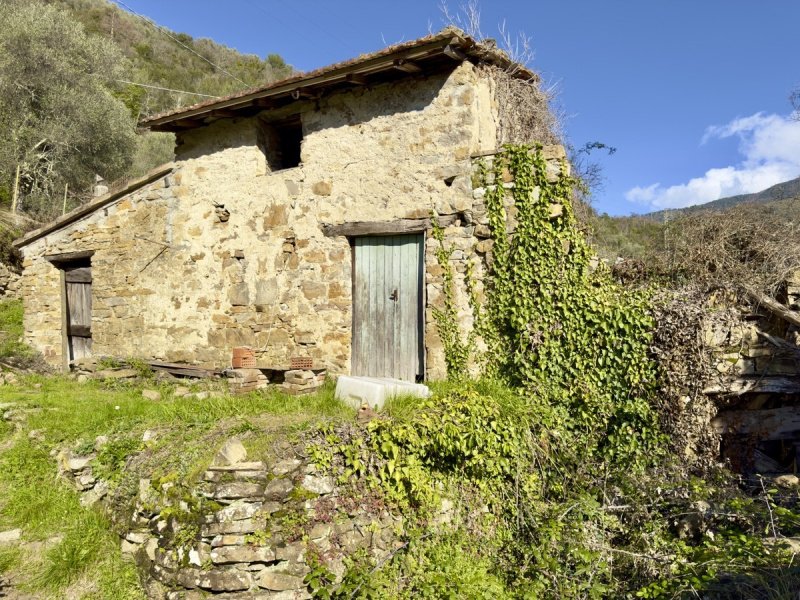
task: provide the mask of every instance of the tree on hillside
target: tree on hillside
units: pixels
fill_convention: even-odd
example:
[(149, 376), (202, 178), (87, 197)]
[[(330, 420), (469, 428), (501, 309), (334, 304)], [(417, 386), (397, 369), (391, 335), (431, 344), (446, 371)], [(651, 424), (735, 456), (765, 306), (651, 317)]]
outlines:
[(244, 54), (208, 39), (194, 39), (190, 35), (169, 30), (144, 16), (123, 9), (108, 0), (41, 0), (66, 9), (72, 17), (83, 25), (87, 33), (111, 40), (128, 60), (124, 79), (146, 85), (185, 91), (181, 93), (132, 85), (122, 86), (120, 90), (133, 114), (145, 116), (195, 103), (209, 96), (224, 96), (251, 85), (255, 86), (285, 78), (294, 72), (279, 54), (270, 54), (264, 60), (253, 54)]
[(46, 218), (54, 215), (51, 199), (60, 198), (67, 183), (74, 190), (86, 189), (96, 172), (111, 180), (125, 173), (133, 155), (136, 144), (133, 120), (124, 103), (112, 95), (113, 80), (121, 77), (124, 59), (114, 45), (98, 37), (90, 36), (62, 10), (37, 0), (0, 0), (0, 144), (0, 197), (7, 202), (15, 187), (19, 189), (20, 209)]

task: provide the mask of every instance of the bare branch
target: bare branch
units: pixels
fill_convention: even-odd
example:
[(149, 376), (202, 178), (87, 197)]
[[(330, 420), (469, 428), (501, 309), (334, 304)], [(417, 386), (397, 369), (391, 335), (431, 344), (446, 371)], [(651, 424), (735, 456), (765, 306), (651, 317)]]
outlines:
[(477, 40), (483, 40), (485, 36), (482, 33), (480, 25), (481, 18), (480, 7), (478, 0), (469, 0), (465, 3), (460, 4), (456, 13), (452, 13), (446, 0), (440, 0), (439, 7), (445, 26), (454, 26), (462, 30)]

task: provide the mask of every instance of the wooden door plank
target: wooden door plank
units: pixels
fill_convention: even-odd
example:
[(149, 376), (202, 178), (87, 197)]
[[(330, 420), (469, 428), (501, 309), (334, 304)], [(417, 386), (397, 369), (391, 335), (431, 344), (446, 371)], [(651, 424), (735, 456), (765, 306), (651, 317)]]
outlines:
[(371, 293), (375, 326), (370, 333), (370, 346), (373, 359), (370, 376), (379, 376), (383, 371), (384, 364), (381, 348), (383, 330), (385, 318), (385, 307), (381, 301), (384, 291), (384, 275), (382, 267), (383, 261), (383, 243), (375, 238), (371, 238), (372, 267), (371, 272)]
[(385, 296), (385, 271), (383, 267), (385, 245), (380, 241), (373, 237), (372, 242), (372, 249), (374, 258), (372, 275), (374, 279), (372, 288), (375, 314), (375, 328), (372, 333), (371, 345), (373, 352), (374, 361), (372, 368), (371, 376), (378, 376), (385, 371), (385, 364), (383, 352), (383, 336), (385, 331), (386, 311), (386, 306), (383, 300)]
[(91, 272), (89, 267), (76, 268), (78, 269), (65, 270), (64, 277), (65, 281), (64, 286), (66, 301), (66, 329), (64, 333), (67, 337), (70, 361), (90, 356), (92, 347), (91, 330), (92, 299), (91, 294)]
[(356, 271), (356, 276), (354, 306), (356, 311), (356, 322), (357, 330), (353, 333), (358, 339), (353, 374), (358, 375), (366, 375), (369, 368), (369, 350), (368, 337), (370, 325), (369, 302), (369, 252), (367, 240), (363, 238), (357, 238), (355, 251)]
[(409, 240), (408, 254), (409, 269), (406, 282), (411, 300), (408, 305), (408, 311), (405, 317), (405, 327), (408, 337), (408, 366), (407, 377), (412, 381), (416, 380), (417, 375), (422, 373), (420, 358), (421, 354), (420, 349), (421, 339), (420, 335), (421, 315), (421, 303), (422, 257), (423, 237), (418, 235)]
[(91, 327), (91, 284), (83, 283), (68, 283), (66, 287), (67, 289), (67, 299), (70, 325), (81, 325)]
[(396, 236), (393, 241), (393, 276), (394, 286), (397, 291), (397, 300), (393, 302), (394, 306), (393, 331), (392, 333), (393, 343), (390, 350), (392, 359), (393, 371), (392, 377), (399, 378), (402, 372), (402, 344), (403, 340), (401, 318), (403, 308), (402, 305), (405, 301), (405, 292), (403, 288), (403, 271), (404, 267), (403, 258), (403, 236)]
[(73, 351), (71, 352), (73, 360), (91, 356), (91, 350), (92, 342), (91, 338), (79, 337), (70, 337), (70, 343)]
[(374, 263), (374, 255), (372, 245), (372, 240), (366, 238), (364, 247), (365, 257), (365, 270), (364, 279), (366, 288), (365, 292), (364, 347), (364, 374), (369, 376), (372, 372), (374, 360), (374, 354), (372, 344), (372, 330), (374, 329), (375, 315), (373, 295), (374, 291), (373, 273)]
[(383, 251), (383, 277), (384, 281), (382, 303), (384, 310), (384, 323), (381, 330), (382, 334), (380, 344), (383, 361), (383, 372), (392, 375), (396, 367), (391, 360), (391, 352), (394, 340), (394, 328), (395, 306), (396, 302), (392, 300), (395, 283), (393, 275), (394, 245), (395, 235), (383, 239), (382, 247)]
[(396, 371), (394, 375), (396, 378), (405, 380), (407, 371), (407, 351), (408, 337), (405, 328), (405, 317), (407, 310), (407, 305), (411, 298), (409, 297), (406, 280), (409, 266), (408, 261), (407, 240), (407, 236), (398, 239), (398, 259), (400, 266), (398, 278), (399, 296), (398, 302), (397, 325), (398, 332), (397, 339), (398, 355)]
[(425, 284), (425, 235), (418, 235), (416, 249), (416, 287), (417, 323), (415, 341), (416, 346), (417, 366), (415, 374), (415, 382), (418, 375), (422, 381), (425, 376)]
[(409, 267), (407, 271), (405, 283), (409, 300), (407, 304), (403, 327), (407, 338), (406, 345), (407, 358), (406, 377), (408, 381), (415, 381), (417, 374), (421, 372), (419, 358), (419, 346), (420, 342), (419, 331), (420, 296), (419, 289), (422, 266), (420, 259), (422, 236), (409, 236), (407, 248), (407, 260)]
[[(421, 330), (422, 249), (423, 235), (405, 235), (356, 238), (354, 245), (354, 276), (352, 372), (357, 375), (397, 378), (413, 382), (422, 371)], [(392, 299), (396, 292), (397, 301)]]
[(361, 328), (361, 319), (359, 311), (361, 302), (360, 298), (359, 287), (361, 283), (361, 277), (359, 276), (360, 260), (359, 240), (355, 239), (353, 244), (352, 257), (353, 262), (352, 269), (352, 304), (351, 308), (352, 312), (351, 351), (351, 374), (357, 374), (360, 370), (360, 366), (361, 348), (360, 344)]
[(83, 325), (70, 324), (68, 327), (68, 334), (72, 336), (83, 337), (91, 337), (91, 331), (90, 327)]

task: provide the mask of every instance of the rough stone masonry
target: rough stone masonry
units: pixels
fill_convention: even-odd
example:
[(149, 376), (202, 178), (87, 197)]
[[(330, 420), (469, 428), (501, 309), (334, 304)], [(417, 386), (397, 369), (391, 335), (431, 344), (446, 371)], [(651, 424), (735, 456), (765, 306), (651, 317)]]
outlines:
[[(24, 270), (20, 290), (25, 302), (25, 336), (53, 365), (65, 365), (61, 272), (51, 257), (78, 252), (92, 253), (91, 324), (93, 354), (190, 363), (211, 367), (227, 366), (233, 346), (253, 346), (259, 366), (287, 364), (291, 356), (306, 356), (333, 375), (350, 372), (353, 287), (350, 239), (343, 235), (325, 235), (325, 227), (355, 222), (390, 223), (406, 219), (424, 224), (434, 212), (443, 219), (446, 243), (453, 246), (457, 279), (463, 279), (466, 261), (474, 259), (477, 279), (484, 273), (486, 219), (481, 195), (472, 190), (473, 157), (497, 149), (499, 115), (491, 66), (462, 62), (447, 72), (417, 76), (379, 85), (351, 88), (297, 104), (303, 132), (300, 166), (275, 171), (269, 164), (262, 116), (224, 118), (179, 134), (176, 159), (165, 175), (30, 242), (23, 240)], [(424, 255), (424, 346), (426, 378), (444, 377), (444, 356), (431, 311), (442, 303), (442, 274), (428, 227)], [(457, 301), (465, 329), (473, 321), (466, 295), (459, 291)], [(551, 152), (554, 161), (563, 159), (563, 151)]]

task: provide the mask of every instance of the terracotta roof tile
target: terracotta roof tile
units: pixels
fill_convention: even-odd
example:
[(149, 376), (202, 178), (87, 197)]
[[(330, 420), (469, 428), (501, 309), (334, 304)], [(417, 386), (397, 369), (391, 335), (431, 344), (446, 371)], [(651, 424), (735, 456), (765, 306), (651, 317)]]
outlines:
[(350, 67), (355, 67), (365, 62), (399, 53), (439, 41), (443, 42), (457, 37), (461, 48), (471, 48), (470, 55), (484, 61), (505, 66), (514, 66), (520, 77), (536, 78), (536, 75), (523, 66), (514, 64), (507, 54), (489, 45), (482, 45), (459, 29), (451, 26), (437, 33), (413, 40), (392, 45), (375, 52), (363, 54), (357, 57), (323, 67), (309, 72), (299, 73), (275, 82), (239, 91), (224, 97), (206, 100), (192, 105), (152, 115), (142, 120), (139, 125), (147, 127), (156, 122), (204, 109), (209, 109), (219, 104), (227, 104), (236, 99), (255, 95), (284, 87), (293, 83), (299, 83)]

